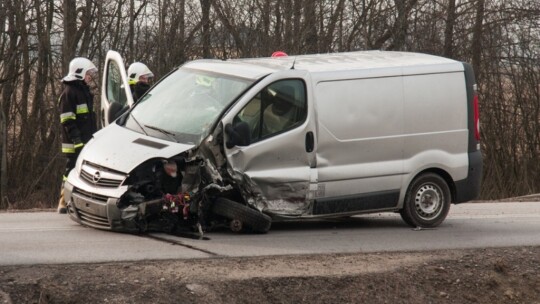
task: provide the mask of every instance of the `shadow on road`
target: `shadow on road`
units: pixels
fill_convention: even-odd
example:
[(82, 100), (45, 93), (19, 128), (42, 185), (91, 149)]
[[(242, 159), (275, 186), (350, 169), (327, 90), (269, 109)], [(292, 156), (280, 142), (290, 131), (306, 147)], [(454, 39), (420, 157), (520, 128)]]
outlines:
[[(402, 228), (406, 229), (411, 227), (406, 224), (398, 217), (387, 216), (379, 217), (368, 217), (356, 216), (354, 217), (346, 217), (327, 219), (314, 219), (292, 220), (276, 222), (273, 222), (269, 233), (280, 232), (312, 231), (321, 230), (327, 231), (345, 229), (361, 229), (364, 231), (367, 229), (385, 229)], [(211, 231), (210, 235), (215, 233), (224, 234), (237, 234), (226, 228), (221, 229), (219, 228)]]

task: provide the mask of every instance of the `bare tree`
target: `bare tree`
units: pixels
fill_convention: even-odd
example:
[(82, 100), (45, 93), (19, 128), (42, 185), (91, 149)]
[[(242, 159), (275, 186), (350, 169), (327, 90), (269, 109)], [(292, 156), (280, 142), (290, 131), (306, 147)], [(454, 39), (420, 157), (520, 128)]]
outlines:
[(304, 24), (302, 33), (305, 38), (304, 46), (305, 45), (301, 52), (312, 53), (318, 53), (318, 42), (317, 25), (316, 2), (307, 0), (303, 3), (304, 13)]
[[(212, 0), (200, 0), (201, 7), (202, 13), (202, 20), (201, 18), (202, 26), (202, 57), (206, 58), (210, 57), (210, 48), (211, 50), (210, 41), (211, 37), (210, 36), (210, 30), (211, 26), (210, 21), (210, 11), (212, 3)], [(222, 20), (226, 20), (222, 13), (222, 10), (218, 8), (218, 14)], [(213, 3), (218, 5), (215, 2)]]
[(72, 58), (75, 57), (76, 52), (77, 38), (77, 25), (76, 16), (77, 18), (76, 9), (76, 1), (72, 0), (63, 0), (63, 25), (64, 29), (63, 34), (63, 47), (62, 51), (63, 57), (63, 63), (62, 68), (63, 74), (67, 73), (69, 68), (69, 64)]
[(482, 38), (485, 0), (477, 0), (476, 7), (476, 12), (475, 21), (473, 27), (473, 35), (471, 48), (472, 54), (472, 63), (473, 67), (476, 72), (476, 76), (479, 80), (481, 77), (481, 72), (480, 65), (482, 50)]
[(490, 1), (486, 0), (401, 0), (241, 0), (235, 1), (213, 0), (104, 1), (92, 0), (0, 0), (0, 168), (0, 208), (16, 207), (53, 206), (59, 189), (49, 181), (59, 181), (63, 164), (62, 154), (58, 153), (60, 143), (57, 101), (61, 88), (60, 78), (67, 73), (70, 60), (76, 56), (86, 56), (102, 67), (107, 49), (118, 50), (128, 61), (144, 61), (159, 77), (187, 60), (204, 57), (227, 58), (268, 56), (275, 50), (283, 50), (292, 55), (308, 53), (374, 49), (416, 51), (449, 57), (473, 64), (479, 86), (483, 150), (485, 167), (482, 198), (496, 198), (540, 191), (537, 181), (540, 177), (540, 73), (538, 66), (540, 56), (539, 1), (533, 0)]
[(452, 58), (453, 56), (453, 38), (454, 28), (456, 20), (456, 0), (448, 0), (448, 6), (446, 22), (444, 36), (445, 37), (443, 54), (445, 57)]

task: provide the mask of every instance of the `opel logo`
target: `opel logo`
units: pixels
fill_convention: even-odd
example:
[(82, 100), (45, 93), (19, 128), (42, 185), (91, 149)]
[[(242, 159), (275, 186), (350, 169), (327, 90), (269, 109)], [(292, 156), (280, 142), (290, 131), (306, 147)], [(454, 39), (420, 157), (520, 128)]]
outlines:
[(100, 171), (96, 171), (93, 176), (92, 179), (93, 183), (96, 184), (100, 181), (101, 177)]

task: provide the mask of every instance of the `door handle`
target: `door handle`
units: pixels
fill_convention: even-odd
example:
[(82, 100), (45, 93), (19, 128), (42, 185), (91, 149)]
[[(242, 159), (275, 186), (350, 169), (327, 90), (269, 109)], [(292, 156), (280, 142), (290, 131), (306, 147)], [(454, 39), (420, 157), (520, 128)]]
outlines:
[(314, 136), (313, 132), (310, 131), (306, 133), (305, 144), (305, 148), (307, 153), (313, 152), (314, 148)]

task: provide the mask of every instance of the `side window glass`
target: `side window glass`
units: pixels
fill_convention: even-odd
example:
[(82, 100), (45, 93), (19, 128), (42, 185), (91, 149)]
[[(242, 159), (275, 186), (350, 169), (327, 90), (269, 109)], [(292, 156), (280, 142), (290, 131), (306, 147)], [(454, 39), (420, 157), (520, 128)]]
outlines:
[(302, 124), (306, 118), (307, 112), (306, 92), (304, 82), (298, 79), (291, 79), (287, 80), (283, 80), (273, 83), (265, 88), (254, 97), (238, 114), (234, 119), (233, 124), (237, 124), (244, 121), (249, 127), (251, 137), (250, 142), (255, 142), (290, 130)]
[(116, 62), (112, 60), (108, 62), (107, 73), (106, 91), (107, 95), (107, 99), (110, 104), (114, 103), (118, 103), (122, 105), (127, 105), (127, 99), (121, 77), (120, 70)]

